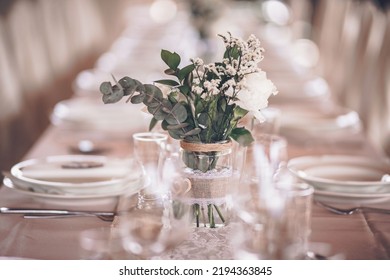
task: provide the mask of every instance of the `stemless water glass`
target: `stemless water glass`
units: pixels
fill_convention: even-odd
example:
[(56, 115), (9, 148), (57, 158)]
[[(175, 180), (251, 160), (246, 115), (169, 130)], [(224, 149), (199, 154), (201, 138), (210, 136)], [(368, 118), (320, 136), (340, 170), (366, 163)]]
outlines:
[(191, 221), (191, 209), (188, 202), (188, 198), (190, 187), (187, 181), (178, 179), (173, 181), (170, 190), (170, 195), (163, 199), (163, 203), (153, 208), (145, 208), (141, 209), (134, 207), (129, 207), (127, 212), (123, 211), (119, 218), (120, 220), (118, 224), (120, 231), (124, 250), (126, 251), (136, 259), (153, 259), (160, 256), (164, 252), (174, 247), (187, 238), (190, 229)]
[(279, 238), (278, 242), (280, 253), (285, 259), (301, 259), (305, 257), (308, 250), (309, 239), (311, 232), (311, 213), (314, 188), (308, 184), (300, 183), (278, 183), (277, 188), (284, 200), (284, 215), (279, 230), (278, 228)]
[(238, 219), (233, 230), (231, 239), (235, 258), (242, 259), (304, 259), (308, 249), (308, 243), (311, 230), (311, 208), (312, 204), (313, 188), (306, 184), (295, 183), (274, 185), (266, 191), (264, 191), (264, 186), (259, 187), (259, 182), (252, 178), (252, 181), (245, 181), (246, 184), (241, 185), (250, 193), (236, 197), (237, 201), (240, 201), (238, 212)]
[(272, 134), (279, 134), (280, 128), (281, 117), (281, 113), (280, 109), (273, 107), (267, 107), (261, 111), (265, 118), (265, 122), (260, 122), (256, 120), (254, 120), (253, 127), (252, 131), (255, 136), (259, 134), (265, 134), (263, 133)]
[(254, 138), (255, 138), (255, 145), (258, 145), (262, 147), (267, 160), (270, 166), (272, 172), (276, 172), (286, 163), (287, 159), (287, 140), (283, 137), (279, 135), (273, 134), (262, 133), (260, 134), (256, 134)]
[(149, 205), (154, 203), (161, 192), (158, 187), (158, 166), (161, 159), (164, 155), (166, 143), (168, 138), (169, 137), (165, 134), (154, 132), (144, 132), (133, 134), (134, 151), (134, 155), (136, 159), (142, 167), (145, 178), (145, 185), (143, 189), (139, 192), (139, 207), (149, 207)]
[(259, 134), (255, 136), (255, 141), (246, 148), (245, 157), (241, 173), (241, 178), (256, 178), (260, 180), (264, 183), (270, 184), (274, 182), (280, 172), (286, 164), (287, 160), (287, 140), (281, 136), (273, 134)]
[(119, 259), (126, 258), (126, 253), (123, 249), (119, 234), (119, 233), (115, 228), (107, 227), (99, 227), (95, 228), (91, 228), (84, 230), (80, 233), (79, 239), (80, 245), (80, 253), (81, 259), (101, 260), (106, 259)]

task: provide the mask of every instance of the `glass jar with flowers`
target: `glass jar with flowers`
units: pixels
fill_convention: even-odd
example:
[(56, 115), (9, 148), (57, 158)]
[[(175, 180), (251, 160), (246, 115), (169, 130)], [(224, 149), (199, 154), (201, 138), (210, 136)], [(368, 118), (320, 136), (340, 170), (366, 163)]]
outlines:
[[(211, 228), (225, 225), (228, 221), (228, 202), (225, 197), (234, 174), (232, 166), (232, 139), (243, 146), (249, 145), (253, 140), (250, 130), (242, 126), (240, 122), (248, 113), (261, 121), (265, 120), (260, 110), (268, 106), (268, 98), (277, 91), (273, 83), (266, 77), (266, 73), (259, 68), (258, 64), (263, 58), (264, 49), (261, 47), (259, 39), (252, 35), (246, 40), (229, 35), (220, 35), (225, 45), (225, 51), (220, 62), (205, 64), (201, 58), (192, 59), (189, 65), (180, 68), (181, 57), (176, 53), (165, 50), (161, 50), (161, 57), (168, 67), (164, 72), (173, 78), (155, 81), (155, 84), (144, 84), (137, 80), (129, 77), (123, 77), (113, 85), (109, 82), (103, 82), (100, 87), (104, 103), (115, 103), (125, 97), (133, 104), (143, 103), (152, 117), (149, 130), (161, 121), (161, 127), (173, 138), (179, 140), (182, 151), (182, 160), (185, 166), (183, 174), (189, 178), (192, 184), (192, 201), (196, 226), (204, 225)], [(168, 88), (167, 92), (163, 93), (162, 87)]]

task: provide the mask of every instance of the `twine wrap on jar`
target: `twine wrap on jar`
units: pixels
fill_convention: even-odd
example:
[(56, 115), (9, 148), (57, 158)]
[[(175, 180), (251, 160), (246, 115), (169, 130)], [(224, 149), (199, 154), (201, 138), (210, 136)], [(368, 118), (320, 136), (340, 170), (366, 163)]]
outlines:
[[(184, 172), (185, 176), (190, 180), (192, 194), (190, 203), (194, 204), (198, 204), (202, 206), (206, 206), (210, 204), (221, 205), (226, 202), (226, 196), (232, 175), (232, 169), (230, 165), (224, 166), (219, 165), (204, 172), (196, 169), (186, 168)], [(222, 157), (224, 153), (231, 153), (232, 144), (231, 141), (226, 141), (219, 143), (194, 143), (182, 141), (180, 143), (181, 148), (187, 152), (194, 153), (200, 158), (203, 156), (210, 157), (215, 157), (215, 160), (218, 160), (218, 157)], [(213, 152), (217, 153), (214, 155), (209, 155)]]

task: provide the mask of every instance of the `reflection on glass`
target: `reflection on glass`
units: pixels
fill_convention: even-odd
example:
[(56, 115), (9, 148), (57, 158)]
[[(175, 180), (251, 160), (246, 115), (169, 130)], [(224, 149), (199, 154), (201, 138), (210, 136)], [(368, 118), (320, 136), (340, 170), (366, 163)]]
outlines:
[(144, 173), (145, 179), (145, 185), (143, 189), (139, 192), (139, 207), (149, 207), (150, 203), (158, 202), (157, 198), (161, 195), (162, 191), (158, 183), (158, 168), (160, 160), (163, 158), (165, 151), (166, 144), (168, 137), (166, 134), (159, 133), (153, 132), (146, 132), (142, 133), (137, 133), (133, 134), (134, 154), (135, 157), (142, 167)]
[(188, 236), (191, 225), (191, 208), (188, 202), (188, 197), (190, 190), (190, 186), (187, 181), (176, 178), (171, 184), (169, 190), (169, 195), (165, 197), (160, 196), (160, 203), (148, 208), (141, 208), (134, 207), (134, 200), (128, 198), (121, 206), (119, 227), (124, 250), (137, 259), (153, 259), (158, 257), (164, 252), (175, 247), (179, 244)]

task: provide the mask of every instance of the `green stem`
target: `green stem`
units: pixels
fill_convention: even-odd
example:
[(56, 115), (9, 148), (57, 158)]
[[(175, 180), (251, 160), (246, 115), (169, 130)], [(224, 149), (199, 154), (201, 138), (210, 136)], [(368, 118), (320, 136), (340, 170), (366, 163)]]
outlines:
[(223, 224), (224, 222), (225, 224), (225, 220), (222, 213), (221, 212), (218, 206), (214, 204), (214, 208), (215, 208)]
[(199, 214), (200, 216), (199, 209), (199, 204), (195, 204), (193, 205), (194, 209), (194, 212), (196, 220), (196, 224), (198, 228), (199, 226)]
[(202, 205), (201, 208), (202, 217), (203, 223), (205, 228), (206, 226), (206, 216), (204, 211), (204, 207)]
[(211, 204), (209, 204), (208, 207), (208, 212), (209, 220), (210, 228), (215, 228), (215, 223), (213, 209)]

